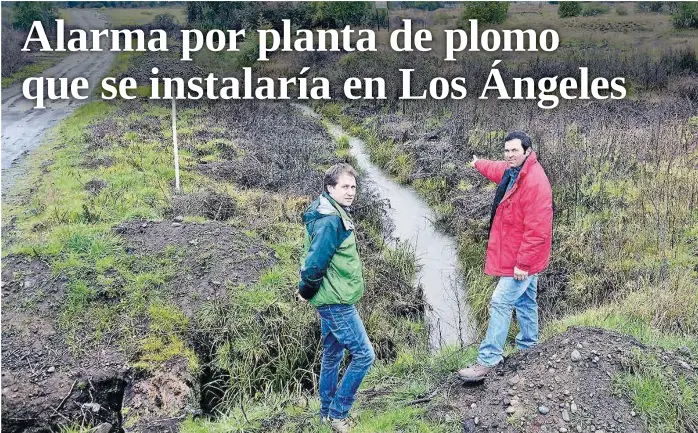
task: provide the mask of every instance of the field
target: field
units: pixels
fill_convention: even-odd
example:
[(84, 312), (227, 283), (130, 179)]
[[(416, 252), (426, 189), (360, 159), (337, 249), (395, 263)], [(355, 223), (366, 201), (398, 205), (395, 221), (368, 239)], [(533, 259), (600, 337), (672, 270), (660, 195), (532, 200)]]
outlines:
[[(612, 4), (607, 15), (559, 19), (556, 4), (512, 3), (502, 28), (556, 28), (562, 47), (553, 54), (462, 54), (456, 62), (444, 64), (441, 52), (400, 56), (383, 49), (377, 53), (276, 53), (268, 63), (254, 63), (254, 40), (245, 42), (238, 53), (199, 52), (192, 63), (179, 63), (176, 53), (120, 54), (110, 74), (137, 77), (140, 96), (149, 93), (149, 71), (157, 65), (163, 75), (202, 76), (209, 72), (236, 76), (242, 66), (251, 66), (257, 76), (294, 76), (304, 66), (329, 79), (334, 90), (349, 76), (385, 76), (388, 99), (350, 102), (335, 90), (332, 101), (311, 102), (322, 119), (307, 118), (285, 101), (176, 102), (182, 190), (175, 192), (169, 101), (103, 101), (87, 103), (57, 126), (45, 144), (27, 160), (28, 178), (3, 203), (3, 419), (16, 428), (60, 425), (65, 432), (83, 432), (105, 422), (132, 432), (179, 427), (183, 432), (330, 432), (318, 419), (319, 328), (315, 312), (293, 300), (303, 238), (302, 211), (319, 190), (322, 171), (336, 161), (353, 162), (346, 138), (333, 140), (325, 129), (332, 123), (364, 141), (373, 162), (398, 181), (416, 190), (435, 212), (435, 224), (457, 240), (466, 298), (483, 333), (495, 279), (482, 274), (488, 217), (494, 186), (467, 165), (473, 155), (499, 160), (505, 132), (515, 129), (527, 130), (553, 186), (555, 215), (552, 263), (541, 276), (539, 296), (543, 342), (530, 352), (506, 348), (507, 359), (482, 387), (463, 387), (452, 372), (475, 361), (476, 347), (453, 346), (429, 352), (421, 289), (415, 280), (420, 260), (408, 245), (391, 246), (387, 202), (378, 199), (372, 185), (362, 185), (354, 216), (368, 290), (359, 307), (378, 359), (361, 388), (355, 412), (356, 432), (557, 431), (695, 432), (698, 427), (698, 280), (698, 132), (697, 31), (673, 29), (669, 14), (639, 12), (632, 3), (624, 3), (627, 15), (619, 15)], [(465, 77), (470, 91), (483, 86), (495, 58), (504, 58), (503, 76), (508, 84), (513, 77), (577, 76), (579, 66), (588, 66), (593, 76), (626, 76), (629, 96), (623, 100), (562, 101), (555, 110), (540, 110), (536, 100), (477, 100), (477, 91), (464, 101), (400, 101), (395, 97), (401, 83), (398, 68), (415, 68), (415, 86), (423, 86), (434, 76)], [(402, 17), (411, 17), (436, 33), (457, 24), (459, 10), (443, 9), (432, 11), (390, 10), (391, 27)], [(105, 10), (114, 25), (143, 25), (168, 8)], [(100, 412), (85, 411), (85, 402), (100, 402)]]
[(176, 22), (182, 25), (186, 24), (186, 15), (184, 9), (184, 5), (180, 7), (163, 7), (122, 9), (120, 8), (105, 8), (101, 10), (107, 17), (109, 22), (113, 25), (117, 26), (140, 25), (146, 24), (152, 22), (157, 15), (164, 14), (170, 14), (174, 16)]

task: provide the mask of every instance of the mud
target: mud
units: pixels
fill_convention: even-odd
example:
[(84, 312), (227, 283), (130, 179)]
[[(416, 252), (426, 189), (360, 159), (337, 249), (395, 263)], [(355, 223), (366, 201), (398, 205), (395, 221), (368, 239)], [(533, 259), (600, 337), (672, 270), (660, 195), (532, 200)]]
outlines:
[[(43, 261), (26, 257), (11, 256), (3, 258), (2, 275), (3, 289), (2, 364), (2, 432), (30, 432), (47, 431), (48, 427), (63, 423), (67, 420), (82, 420), (96, 424), (107, 422), (117, 425), (120, 421), (121, 396), (124, 389), (125, 357), (107, 342), (89, 348), (82, 354), (75, 354), (66, 343), (65, 338), (58, 328), (58, 316), (66, 295), (66, 278), (60, 274), (54, 277), (49, 266)], [(85, 403), (96, 403), (101, 408), (95, 412), (86, 408)]]
[[(94, 98), (94, 95), (85, 100), (47, 101), (45, 109), (33, 109), (34, 101), (24, 99), (21, 82), (2, 90), (2, 193), (4, 202), (8, 193), (24, 171), (20, 163), (24, 156), (40, 145), (45, 138), (47, 130), (66, 117), (82, 104)], [(43, 77), (64, 77), (70, 79), (81, 77), (87, 78), (90, 92), (92, 92), (101, 79), (108, 71), (116, 54), (106, 50), (102, 52), (84, 52), (71, 54), (56, 65), (43, 72)], [(76, 25), (84, 29), (105, 29), (107, 25), (106, 18), (96, 10), (92, 10), (71, 8), (67, 10)]]

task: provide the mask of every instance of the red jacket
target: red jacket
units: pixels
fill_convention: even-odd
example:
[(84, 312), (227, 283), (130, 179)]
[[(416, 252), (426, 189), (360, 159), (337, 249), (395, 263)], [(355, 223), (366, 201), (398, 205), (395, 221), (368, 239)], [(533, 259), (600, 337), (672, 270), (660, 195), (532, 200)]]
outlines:
[[(550, 183), (542, 167), (538, 162), (536, 155), (533, 151), (524, 163), (519, 175), (511, 189), (504, 195), (493, 220), (488, 243), (485, 268), (485, 273), (494, 276), (514, 276), (514, 266), (526, 272), (530, 275), (539, 273), (547, 267), (550, 256), (552, 236), (552, 191)], [(499, 184), (508, 165), (505, 161), (476, 160), (475, 167), (480, 173), (495, 183)]]

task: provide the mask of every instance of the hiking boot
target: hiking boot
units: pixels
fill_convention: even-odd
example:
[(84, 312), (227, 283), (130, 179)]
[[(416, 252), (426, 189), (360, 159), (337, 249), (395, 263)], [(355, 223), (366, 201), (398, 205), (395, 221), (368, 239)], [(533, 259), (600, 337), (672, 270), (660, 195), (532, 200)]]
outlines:
[(491, 368), (480, 364), (476, 364), (472, 366), (464, 369), (459, 370), (457, 373), (459, 378), (465, 382), (478, 382), (484, 380), (485, 376), (490, 372)]
[(330, 418), (330, 424), (333, 432), (340, 433), (346, 433), (350, 432), (351, 427), (351, 423), (349, 418), (343, 419), (336, 419)]

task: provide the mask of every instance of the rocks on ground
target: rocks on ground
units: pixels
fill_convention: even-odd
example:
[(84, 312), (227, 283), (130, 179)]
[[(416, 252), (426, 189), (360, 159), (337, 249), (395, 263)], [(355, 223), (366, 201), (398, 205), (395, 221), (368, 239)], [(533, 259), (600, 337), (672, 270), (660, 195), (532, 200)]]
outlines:
[[(631, 337), (600, 328), (572, 328), (529, 350), (517, 353), (495, 368), (481, 385), (464, 385), (455, 377), (449, 379), (444, 391), (434, 403), (435, 411), (455, 410), (463, 418), (465, 431), (482, 432), (570, 432), (639, 433), (648, 431), (643, 420), (636, 414), (630, 401), (613, 391), (612, 376), (626, 369), (632, 356), (631, 349), (650, 350)], [(679, 350), (674, 354), (664, 353), (667, 362), (677, 369), (681, 368), (681, 354)], [(439, 416), (432, 411), (431, 416)]]

